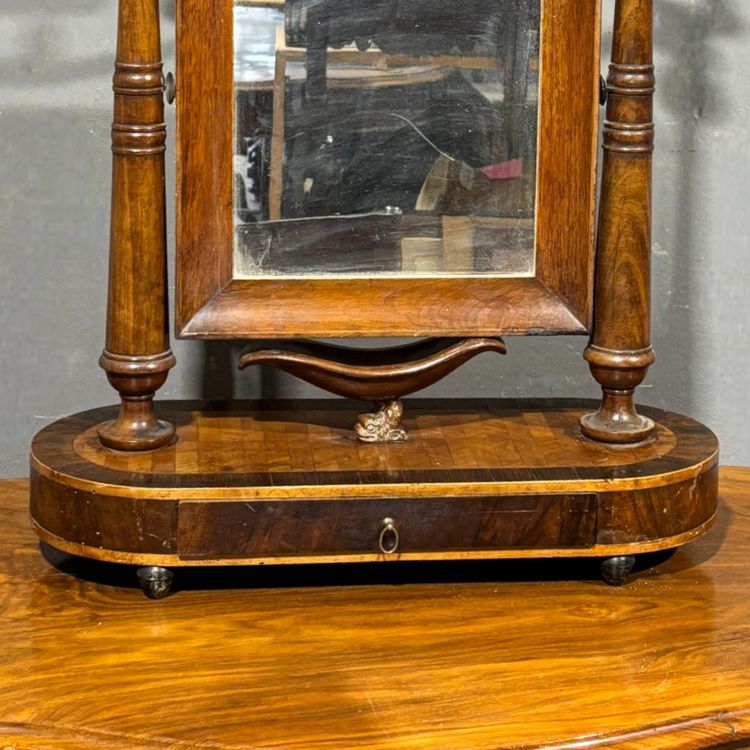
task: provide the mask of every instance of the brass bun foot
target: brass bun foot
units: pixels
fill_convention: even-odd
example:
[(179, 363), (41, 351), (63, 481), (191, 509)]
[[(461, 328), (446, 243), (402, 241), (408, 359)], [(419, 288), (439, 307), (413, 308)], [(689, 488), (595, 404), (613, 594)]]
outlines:
[(403, 405), (401, 401), (393, 400), (377, 403), (378, 411), (371, 413), (361, 414), (354, 429), (357, 437), (360, 441), (370, 443), (387, 443), (402, 442), (407, 439), (407, 434), (400, 426), (403, 413)]
[(604, 560), (601, 565), (601, 574), (604, 581), (611, 586), (620, 586), (626, 583), (635, 563), (635, 556), (615, 556)]
[(137, 569), (137, 576), (142, 589), (144, 593), (148, 598), (155, 599), (160, 599), (165, 597), (170, 593), (175, 574), (167, 568), (159, 566), (148, 566)]

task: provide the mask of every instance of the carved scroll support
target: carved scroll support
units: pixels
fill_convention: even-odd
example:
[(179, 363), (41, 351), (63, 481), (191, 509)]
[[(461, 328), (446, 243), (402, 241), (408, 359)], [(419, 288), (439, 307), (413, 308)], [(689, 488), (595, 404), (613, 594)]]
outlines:
[(99, 428), (100, 441), (107, 447), (135, 451), (157, 448), (171, 441), (175, 427), (154, 417), (152, 400), (157, 389), (162, 386), (175, 360), (169, 348), (166, 273), (165, 161), (166, 139), (163, 98), (164, 84), (161, 59), (158, 0), (120, 0), (119, 7), (117, 52), (113, 82), (114, 112), (112, 131), (113, 171), (106, 347), (100, 359), (109, 381), (121, 396), (120, 416)]
[(611, 64), (607, 81), (608, 96), (603, 138), (604, 157), (598, 235), (593, 334), (584, 356), (589, 363), (592, 374), (602, 387), (603, 397), (599, 410), (580, 419), (582, 431), (589, 438), (610, 443), (634, 443), (648, 438), (654, 430), (653, 421), (638, 414), (634, 404), (634, 390), (643, 380), (655, 357), (650, 342), (651, 171), (654, 133), (653, 116), (654, 70), (652, 60), (652, 0), (617, 0)]

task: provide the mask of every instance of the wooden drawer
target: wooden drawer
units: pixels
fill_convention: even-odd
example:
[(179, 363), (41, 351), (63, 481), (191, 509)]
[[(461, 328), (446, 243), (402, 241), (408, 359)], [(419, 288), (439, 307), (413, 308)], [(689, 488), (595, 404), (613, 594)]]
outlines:
[[(486, 496), (420, 499), (341, 499), (333, 500), (180, 502), (178, 514), (178, 554), (184, 559), (240, 558), (381, 553), (379, 542), (385, 519), (390, 518), (398, 535), (398, 553), (470, 550), (575, 548), (592, 546), (595, 542), (597, 509), (596, 494), (564, 494), (544, 496)], [(396, 536), (390, 529), (382, 539), (388, 550), (396, 543)]]

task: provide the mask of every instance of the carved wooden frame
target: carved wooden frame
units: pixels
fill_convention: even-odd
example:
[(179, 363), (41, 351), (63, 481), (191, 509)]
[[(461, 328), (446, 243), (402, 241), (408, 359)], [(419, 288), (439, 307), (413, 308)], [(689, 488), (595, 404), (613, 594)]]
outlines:
[(587, 333), (591, 327), (594, 262), (594, 218), (599, 86), (600, 13), (598, 1), (544, 0), (541, 60), (538, 191), (544, 198), (538, 202), (536, 276), (531, 278), (417, 278), (248, 280), (234, 278), (232, 208), (233, 79), (232, 0), (180, 0), (177, 18), (177, 219), (176, 330), (180, 338), (241, 338), (432, 336), (494, 336), (504, 334)]

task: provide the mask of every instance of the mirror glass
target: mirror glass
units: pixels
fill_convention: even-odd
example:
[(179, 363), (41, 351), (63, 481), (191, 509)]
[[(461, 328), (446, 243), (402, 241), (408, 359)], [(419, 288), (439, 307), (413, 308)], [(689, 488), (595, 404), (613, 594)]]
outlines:
[(234, 12), (234, 79), (235, 83), (234, 176), (235, 274), (236, 278), (335, 276), (533, 276), (534, 267), (540, 15), (540, 0), (236, 0)]

